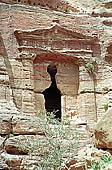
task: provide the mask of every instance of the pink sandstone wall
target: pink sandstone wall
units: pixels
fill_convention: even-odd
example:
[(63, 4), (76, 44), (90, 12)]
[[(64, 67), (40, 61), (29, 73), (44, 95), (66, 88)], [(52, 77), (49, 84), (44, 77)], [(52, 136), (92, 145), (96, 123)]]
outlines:
[[(24, 35), (24, 30), (28, 30), (26, 31), (29, 32), (40, 29), (48, 29), (54, 25), (53, 19), (58, 18), (60, 27), (68, 30), (68, 36), (70, 31), (74, 32), (74, 36), (79, 35), (91, 38), (89, 44), (84, 43), (85, 39), (81, 45), (81, 41), (77, 40), (76, 44), (69, 41), (69, 42), (65, 51), (72, 47), (76, 50), (74, 54), (75, 58), (81, 58), (78, 64), (74, 62), (74, 65), (72, 62), (67, 64), (68, 59), (62, 65), (59, 60), (59, 72), (57, 75), (57, 80), (58, 86), (61, 90), (63, 95), (62, 98), (63, 102), (63, 114), (67, 110), (73, 110), (73, 115), (77, 114), (81, 116), (83, 119), (96, 121), (97, 117), (100, 117), (104, 112), (103, 104), (108, 102), (111, 107), (111, 93), (110, 86), (111, 78), (110, 74), (111, 72), (109, 62), (105, 63), (105, 56), (107, 44), (105, 44), (103, 40), (108, 38), (108, 42), (111, 36), (105, 32), (107, 31), (99, 28), (99, 24), (103, 25), (102, 21), (97, 18), (90, 16), (85, 15), (79, 16), (78, 15), (58, 14), (55, 12), (42, 9), (38, 7), (29, 9), (24, 6), (10, 5), (1, 3), (1, 22), (0, 26), (1, 34), (7, 55), (8, 61), (5, 65), (9, 79), (10, 83), (10, 87), (13, 92), (12, 95), (13, 95), (11, 100), (15, 103), (16, 108), (22, 113), (33, 113), (37, 111), (37, 109), (44, 110), (44, 102), (43, 97), (41, 93), (44, 89), (48, 87), (50, 82), (49, 77), (45, 71), (42, 67), (47, 67), (48, 63), (44, 61), (39, 65), (43, 66), (39, 69), (40, 75), (38, 75), (38, 70), (40, 66), (36, 69), (36, 65), (34, 64), (32, 60), (19, 60), (20, 54), (20, 45), (17, 38), (14, 34), (15, 30), (22, 30)], [(94, 83), (91, 77), (88, 73), (85, 67), (85, 62), (89, 61), (96, 62), (98, 69), (96, 75), (97, 80), (94, 88)], [(70, 97), (76, 95), (72, 99), (74, 104), (69, 105), (64, 104), (68, 102)], [(59, 46), (65, 41), (61, 40)], [(2, 60), (5, 55), (6, 54), (2, 54)], [(107, 54), (108, 59), (109, 54), (108, 49)], [(26, 56), (30, 57), (30, 54), (26, 54)], [(106, 97), (108, 93), (110, 97)], [(74, 86), (76, 82), (77, 86)], [(38, 81), (35, 79), (40, 79)], [(37, 99), (39, 101), (36, 103)], [(60, 60), (60, 57), (57, 59)], [(94, 42), (96, 43), (94, 46)], [(73, 71), (72, 66), (74, 69)]]

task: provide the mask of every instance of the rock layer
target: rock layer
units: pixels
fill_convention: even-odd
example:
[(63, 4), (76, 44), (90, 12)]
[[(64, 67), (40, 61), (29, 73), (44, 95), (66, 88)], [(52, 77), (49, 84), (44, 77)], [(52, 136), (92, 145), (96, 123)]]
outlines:
[[(93, 128), (96, 122), (101, 119), (105, 112), (104, 104), (108, 104), (109, 109), (112, 105), (112, 75), (111, 77), (112, 69), (111, 45), (112, 39), (111, 19), (112, 15), (112, 3), (107, 1), (87, 0), (78, 1), (74, 0), (59, 1), (49, 0), (37, 1), (33, 0), (29, 1), (20, 0), (20, 2), (13, 0), (1, 0), (0, 3), (0, 85), (0, 169), (33, 169), (37, 168), (38, 164), (42, 159), (42, 153), (43, 149), (40, 147), (38, 153), (37, 146), (41, 140), (45, 147), (46, 145), (46, 139), (43, 130), (45, 123), (35, 116), (36, 112), (45, 114), (45, 101), (42, 92), (51, 85), (50, 78), (47, 72), (47, 66), (53, 62), (57, 67), (57, 71), (56, 78), (57, 86), (61, 92), (61, 101), (62, 119), (72, 119), (73, 127), (72, 132), (80, 136), (76, 150), (69, 151), (69, 154), (73, 154), (76, 159), (68, 163), (69, 169), (80, 169), (86, 166), (85, 165), (91, 164), (92, 157), (88, 160), (89, 156), (98, 154), (100, 158), (98, 150), (91, 154), (90, 148), (93, 143)], [(103, 123), (98, 123), (95, 133), (96, 141), (96, 145), (100, 148), (107, 148), (111, 149), (112, 145), (110, 129), (107, 127), (111, 126), (111, 115), (110, 119), (104, 118)], [(62, 146), (66, 146), (70, 139), (61, 141)], [(33, 152), (32, 158), (29, 152), (33, 146)], [(54, 131), (54, 125), (50, 128)], [(99, 151), (103, 154), (106, 152)], [(91, 65), (93, 69), (91, 72)]]

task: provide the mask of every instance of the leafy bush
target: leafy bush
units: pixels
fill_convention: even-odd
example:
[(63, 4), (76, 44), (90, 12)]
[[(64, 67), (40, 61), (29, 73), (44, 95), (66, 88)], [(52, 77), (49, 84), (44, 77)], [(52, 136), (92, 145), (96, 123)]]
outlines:
[(38, 167), (37, 170), (59, 170), (66, 167), (66, 162), (67, 162), (72, 159), (73, 159), (74, 155), (74, 154), (76, 151), (77, 146), (78, 142), (78, 135), (74, 132), (73, 125), (71, 127), (70, 122), (66, 121), (59, 122), (57, 119), (55, 119), (53, 114), (46, 114), (49, 115), (46, 119), (46, 123), (43, 126), (43, 130), (45, 134), (46, 139), (46, 143), (44, 147), (41, 146), (43, 145), (41, 141), (37, 141), (32, 147), (33, 148), (29, 155), (31, 155), (35, 147), (38, 148), (42, 148), (41, 150), (42, 160), (38, 163)]
[(9, 138), (14, 136), (14, 134), (8, 134), (8, 136)]
[(86, 68), (89, 73), (93, 73), (94, 71), (94, 65), (90, 62), (89, 61), (86, 65)]
[(108, 104), (104, 104), (104, 108), (106, 112), (108, 109)]
[(98, 161), (94, 161), (92, 162), (90, 167), (89, 168), (89, 169), (94, 170), (112, 170), (112, 164), (111, 155), (109, 154), (105, 154), (107, 155), (103, 155), (100, 162)]

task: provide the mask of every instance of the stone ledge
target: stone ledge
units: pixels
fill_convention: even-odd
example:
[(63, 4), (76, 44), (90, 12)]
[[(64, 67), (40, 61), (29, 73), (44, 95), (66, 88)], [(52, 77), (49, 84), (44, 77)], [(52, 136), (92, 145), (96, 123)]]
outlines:
[(31, 115), (33, 116), (29, 115), (14, 115), (12, 119), (12, 128), (13, 134), (26, 135), (34, 135), (38, 134), (40, 135), (44, 135), (44, 133), (41, 126), (39, 125), (42, 125), (42, 127), (45, 123), (44, 119), (43, 121), (39, 118), (35, 116)]

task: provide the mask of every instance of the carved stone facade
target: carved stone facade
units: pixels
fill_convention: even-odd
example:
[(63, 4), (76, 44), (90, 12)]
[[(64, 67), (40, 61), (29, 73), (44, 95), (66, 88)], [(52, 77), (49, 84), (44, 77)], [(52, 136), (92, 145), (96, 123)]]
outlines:
[[(20, 79), (21, 85), (20, 92), (22, 89), (21, 102), (21, 107), (19, 102), (16, 98), (17, 104), (22, 113), (33, 113), (39, 110), (42, 112), (45, 110), (44, 103), (44, 99), (42, 93), (44, 90), (50, 86), (50, 78), (47, 72), (47, 68), (50, 63), (54, 63), (57, 67), (57, 74), (56, 78), (57, 86), (61, 92), (62, 113), (63, 117), (69, 116), (78, 115), (78, 98), (80, 97), (79, 93), (81, 81), (81, 68), (83, 64), (84, 66), (84, 61), (87, 61), (91, 59), (95, 56), (100, 55), (100, 46), (97, 37), (92, 37), (81, 34), (62, 27), (58, 24), (54, 22), (53, 26), (43, 29), (23, 31), (25, 30), (15, 30), (14, 33), (17, 39), (18, 45), (19, 53), (16, 59), (22, 64), (21, 75), (23, 75), (23, 80)], [(27, 108), (27, 102), (31, 103), (30, 108)], [(93, 103), (94, 101), (94, 95), (93, 97)]]
[[(103, 25), (99, 18), (95, 18), (89, 15), (88, 16), (84, 15), (80, 16), (70, 14), (70, 15), (55, 13), (51, 11), (37, 7), (34, 8), (30, 6), (30, 11), (26, 6), (10, 4), (1, 3), (1, 23), (0, 27), (1, 33), (2, 50), (0, 52), (2, 60), (6, 69), (9, 86), (6, 87), (10, 92), (10, 99), (13, 103), (15, 108), (21, 113), (33, 114), (40, 110), (41, 112), (45, 112), (45, 104), (44, 97), (42, 93), (45, 89), (49, 87), (51, 83), (50, 77), (47, 72), (47, 68), (50, 63), (54, 63), (57, 67), (56, 81), (58, 89), (61, 91), (61, 99), (62, 117), (69, 117), (78, 116), (82, 119), (93, 122), (100, 118), (104, 112), (103, 104), (108, 103), (110, 108), (112, 104), (111, 101), (112, 97), (111, 90), (111, 64), (105, 59), (111, 57), (111, 37), (109, 33), (107, 34), (106, 30), (100, 29), (99, 31), (99, 23)], [(95, 69), (93, 76), (88, 72), (85, 65), (89, 62), (93, 64)], [(108, 41), (104, 43), (105, 37)], [(96, 25), (96, 30), (92, 25)], [(4, 48), (4, 52), (2, 52)]]
[[(46, 149), (46, 138), (42, 127), (46, 124), (46, 120), (41, 120), (38, 113), (45, 114), (46, 110), (59, 108), (62, 119), (70, 119), (72, 127), (71, 131), (75, 134), (79, 136), (77, 144), (76, 150), (72, 149), (74, 159), (67, 165), (69, 169), (78, 169), (87, 168), (88, 162), (90, 166), (92, 160), (89, 156), (99, 155), (102, 156), (106, 152), (92, 151), (93, 141), (93, 128), (97, 121), (101, 119), (100, 123), (102, 127), (103, 116), (105, 112), (105, 104), (108, 108), (112, 108), (112, 42), (111, 15), (112, 17), (111, 9), (112, 3), (104, 3), (95, 1), (88, 0), (90, 3), (85, 3), (85, 0), (80, 1), (76, 0), (65, 1), (47, 0), (39, 1), (41, 0), (14, 0), (0, 0), (0, 169), (6, 170), (11, 169), (23, 170), (32, 169), (37, 169), (38, 163), (42, 158), (42, 149), (40, 146), (38, 152), (37, 147), (33, 148), (35, 157), (28, 155), (34, 146), (40, 142), (43, 144)], [(61, 142), (62, 147), (69, 143), (71, 137)], [(101, 7), (109, 9), (105, 12), (99, 8)], [(55, 70), (48, 71), (51, 66), (54, 66)], [(54, 131), (54, 124), (50, 125), (52, 130)], [(111, 142), (111, 137), (107, 142), (106, 147), (109, 146), (108, 141)], [(50, 9), (60, 10), (65, 12), (54, 11)], [(63, 128), (70, 126), (68, 124), (63, 126)], [(78, 2), (80, 7), (81, 8), (76, 8)], [(71, 6), (66, 2), (72, 2)], [(64, 157), (68, 158), (68, 152)], [(106, 123), (107, 131), (109, 126)], [(48, 92), (54, 88), (53, 92)], [(96, 141), (97, 145), (101, 144)], [(78, 12), (82, 9), (82, 13)], [(100, 134), (99, 128), (97, 132)], [(90, 11), (88, 9), (90, 5)], [(71, 155), (70, 149), (69, 154)], [(104, 132), (106, 132), (104, 127)], [(74, 7), (72, 8), (73, 3)]]

